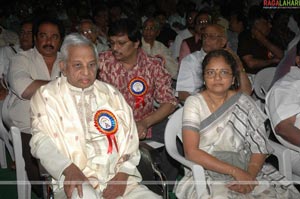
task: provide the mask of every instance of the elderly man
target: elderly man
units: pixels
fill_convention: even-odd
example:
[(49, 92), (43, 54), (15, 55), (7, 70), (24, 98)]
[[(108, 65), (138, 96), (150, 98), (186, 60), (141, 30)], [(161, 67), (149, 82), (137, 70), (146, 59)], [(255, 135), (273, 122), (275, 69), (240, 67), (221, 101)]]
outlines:
[[(191, 54), (182, 59), (180, 66), (177, 82), (176, 89), (180, 101), (184, 102), (187, 97), (192, 94), (198, 92), (203, 85), (202, 74), (202, 62), (207, 53), (213, 50), (224, 48), (227, 44), (227, 40), (224, 27), (220, 25), (216, 24), (207, 25), (203, 33), (203, 42), (202, 49)], [(237, 55), (232, 52), (231, 50), (226, 48), (235, 58), (238, 62), (239, 68), (239, 77), (240, 89), (246, 93), (250, 95), (252, 90), (250, 81), (249, 81), (248, 77), (243, 68), (243, 66)]]
[(171, 52), (165, 45), (158, 41), (156, 41), (156, 37), (159, 35), (160, 29), (160, 25), (158, 21), (154, 18), (149, 18), (144, 22), (143, 27), (142, 36), (143, 34), (142, 43), (142, 47), (145, 52), (152, 56), (160, 56), (164, 59), (165, 63), (166, 70), (171, 74), (173, 80), (177, 78), (178, 70), (178, 64), (176, 60), (171, 56)]
[(42, 165), (55, 179), (61, 182), (54, 188), (55, 198), (76, 197), (92, 199), (99, 198), (114, 199), (118, 197), (131, 198), (161, 198), (150, 191), (143, 185), (139, 184), (141, 177), (136, 168), (140, 158), (138, 147), (139, 141), (136, 127), (131, 109), (119, 91), (110, 85), (96, 80), (97, 64), (98, 53), (91, 41), (78, 34), (71, 34), (66, 37), (61, 48), (62, 58), (60, 68), (63, 76), (40, 88), (31, 99), (32, 119), (32, 130), (33, 136), (30, 143), (33, 155), (41, 160)]
[[(25, 167), (29, 180), (34, 181), (40, 181), (37, 161), (32, 156), (30, 152), (29, 142), (31, 138), (30, 115), (30, 107), (29, 103), (32, 96), (38, 88), (59, 76), (59, 53), (58, 53), (64, 34), (64, 28), (60, 21), (50, 18), (41, 18), (33, 27), (33, 31), (35, 47), (29, 50), (19, 53), (11, 59), (11, 61), (8, 73), (8, 81), (11, 90), (9, 98), (9, 114), (14, 125), (18, 127), (21, 131), (23, 155), (25, 162)], [(34, 191), (37, 192), (34, 187), (32, 186)]]
[(94, 24), (92, 20), (88, 19), (82, 19), (78, 27), (78, 32), (80, 33), (90, 40), (96, 45), (98, 52), (101, 52), (109, 49), (109, 47), (107, 43), (107, 39), (104, 37), (100, 37), (99, 34), (99, 28)]
[[(111, 51), (104, 52), (99, 54), (100, 69), (99, 74), (100, 80), (111, 84), (118, 88), (125, 98), (127, 102), (133, 110), (134, 118), (136, 122), (139, 136), (140, 139), (150, 139), (164, 144), (164, 132), (168, 117), (175, 109), (177, 102), (171, 86), (171, 77), (165, 68), (161, 59), (157, 57), (148, 56), (145, 51), (141, 47), (141, 34), (137, 25), (134, 21), (127, 19), (121, 19), (110, 26), (108, 34), (111, 47)], [(169, 161), (167, 157), (163, 157), (161, 167), (167, 176), (168, 180), (176, 180), (177, 170)], [(159, 108), (154, 107), (154, 102), (159, 102)]]

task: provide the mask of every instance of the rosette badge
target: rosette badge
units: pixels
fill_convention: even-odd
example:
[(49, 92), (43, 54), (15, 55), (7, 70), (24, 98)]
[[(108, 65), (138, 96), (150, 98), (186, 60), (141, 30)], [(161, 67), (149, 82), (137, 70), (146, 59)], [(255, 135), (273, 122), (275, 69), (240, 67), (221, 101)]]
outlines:
[(99, 110), (95, 113), (94, 118), (94, 124), (98, 131), (103, 134), (106, 135), (109, 144), (107, 153), (112, 153), (113, 148), (113, 144), (115, 145), (117, 152), (118, 150), (118, 146), (115, 137), (115, 133), (116, 133), (118, 129), (118, 125), (117, 120), (114, 114), (111, 112), (107, 110)]
[(133, 78), (129, 83), (128, 86), (129, 92), (130, 90), (131, 95), (135, 96), (135, 108), (139, 108), (140, 105), (143, 104), (141, 105), (145, 106), (144, 96), (147, 92), (148, 88), (148, 86), (146, 82), (143, 78), (139, 77), (135, 77), (137, 78)]

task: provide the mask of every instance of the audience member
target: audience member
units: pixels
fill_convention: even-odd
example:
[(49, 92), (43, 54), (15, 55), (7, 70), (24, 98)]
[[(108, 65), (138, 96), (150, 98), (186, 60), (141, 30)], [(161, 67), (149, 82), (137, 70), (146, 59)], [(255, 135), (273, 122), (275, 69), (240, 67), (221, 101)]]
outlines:
[(159, 22), (154, 18), (149, 18), (144, 22), (143, 27), (142, 36), (142, 48), (148, 55), (161, 57), (164, 61), (164, 65), (167, 70), (171, 75), (172, 79), (176, 79), (177, 78), (178, 70), (178, 64), (176, 60), (171, 56), (171, 51), (163, 44), (158, 41), (156, 41), (156, 37), (157, 37), (160, 31)]
[[(100, 67), (99, 76), (100, 80), (111, 84), (118, 88), (125, 98), (127, 102), (133, 110), (134, 118), (136, 122), (138, 133), (140, 139), (150, 139), (164, 144), (164, 130), (167, 122), (167, 118), (175, 109), (177, 102), (171, 87), (171, 77), (163, 65), (163, 59), (148, 56), (145, 51), (141, 47), (141, 34), (137, 25), (134, 21), (127, 19), (122, 19), (111, 25), (108, 33), (111, 46), (111, 51), (104, 52), (99, 54), (99, 59)], [(162, 157), (162, 170), (166, 173), (168, 180), (175, 181), (177, 173), (176, 168), (169, 161), (167, 157)], [(154, 107), (154, 102), (160, 103), (158, 108)]]
[[(300, 109), (299, 105), (300, 101), (299, 95), (300, 93), (299, 87), (300, 89), (300, 42), (298, 42), (297, 47), (297, 53), (295, 63), (296, 66), (292, 66), (289, 73), (288, 73), (276, 82), (275, 83), (267, 94), (266, 99), (266, 107), (272, 126), (274, 127), (275, 133), (294, 145), (299, 146), (300, 144), (300, 119), (299, 115)], [(299, 175), (300, 175), (300, 153), (292, 151), (292, 155), (291, 158), (293, 159), (292, 164), (293, 171)]]
[(14, 32), (10, 30), (5, 29), (4, 27), (0, 25), (0, 47), (5, 46), (13, 45), (17, 45), (19, 42), (17, 33)]
[(256, 74), (260, 70), (267, 67), (276, 66), (279, 62), (283, 55), (283, 50), (278, 47), (271, 42), (268, 37), (271, 29), (271, 24), (267, 15), (261, 11), (262, 12), (257, 12), (250, 16), (249, 17), (249, 22), (250, 30), (245, 31), (240, 34), (239, 37), (238, 50), (238, 54), (241, 58), (245, 65), (246, 72), (252, 74)]
[[(23, 156), (25, 161), (25, 168), (30, 181), (38, 181), (40, 180), (38, 164), (35, 158), (33, 158), (30, 152), (29, 142), (31, 138), (30, 115), (30, 100), (32, 96), (39, 87), (58, 77), (60, 72), (59, 69), (59, 64), (60, 56), (58, 52), (64, 35), (64, 28), (58, 20), (50, 18), (42, 18), (35, 23), (33, 27), (34, 42), (35, 46), (31, 49), (26, 51), (20, 52), (10, 60), (11, 61), (8, 73), (8, 82), (12, 91), (9, 97), (9, 114), (14, 125), (18, 127), (21, 131)], [(40, 197), (41, 193), (34, 184), (33, 189)]]
[(139, 184), (141, 177), (136, 167), (140, 159), (138, 135), (131, 108), (117, 89), (108, 84), (96, 80), (98, 53), (92, 42), (79, 34), (71, 34), (66, 37), (61, 48), (62, 58), (60, 68), (63, 76), (40, 88), (31, 99), (32, 119), (32, 132), (33, 136), (30, 143), (33, 155), (41, 160), (44, 167), (56, 180), (65, 182), (58, 182), (54, 190), (56, 198), (75, 198), (74, 194), (82, 198), (94, 199), (99, 198), (151, 198), (161, 198), (148, 190), (146, 186)]
[[(207, 53), (213, 50), (222, 49), (220, 48), (225, 48), (227, 41), (225, 29), (221, 25), (215, 24), (211, 24), (206, 26), (203, 35), (203, 42), (202, 49), (191, 54), (182, 59), (180, 66), (177, 80), (176, 91), (178, 92), (178, 96), (180, 101), (184, 102), (186, 98), (190, 95), (197, 93), (203, 85), (202, 73), (202, 69), (201, 65), (203, 60)], [(238, 69), (239, 73), (240, 89), (246, 93), (250, 94), (252, 90), (248, 77), (244, 70), (243, 65), (236, 54), (235, 57), (238, 62)], [(226, 48), (228, 51), (232, 51), (230, 49)], [(233, 52), (230, 53), (234, 54)]]
[[(273, 166), (264, 163), (267, 156), (272, 152), (268, 140), (264, 123), (266, 117), (250, 96), (236, 92), (237, 82), (238, 67), (234, 57), (227, 50), (219, 49), (208, 53), (205, 57), (202, 64), (203, 76), (205, 83), (202, 90), (194, 96), (190, 96), (185, 103), (182, 122), (182, 136), (185, 155), (187, 159), (201, 165), (205, 170), (205, 176), (207, 187), (199, 198), (291, 198), (299, 198), (300, 194), (297, 190), (291, 183), (287, 183), (284, 178)], [(191, 171), (188, 171), (178, 184), (175, 191), (178, 198), (196, 198), (196, 192)]]
[(26, 20), (21, 23), (21, 29), (19, 33), (19, 44), (6, 46), (4, 47), (0, 47), (0, 56), (2, 57), (2, 61), (0, 63), (0, 73), (2, 76), (3, 77), (7, 77), (7, 73), (10, 59), (19, 52), (25, 51), (31, 49), (33, 46), (32, 30), (33, 22), (30, 20)]
[(295, 33), (289, 29), (288, 24), (290, 15), (288, 12), (280, 11), (276, 11), (272, 19), (272, 26), (270, 34), (270, 40), (274, 41), (274, 44), (284, 51), (285, 50), (287, 49), (288, 45), (292, 40), (295, 36)]
[(78, 32), (86, 37), (94, 43), (94, 45), (96, 45), (98, 52), (100, 52), (105, 51), (109, 49), (106, 38), (99, 39), (101, 38), (97, 37), (99, 36), (99, 30), (97, 26), (95, 25), (91, 19), (82, 19), (78, 27)]
[(188, 14), (186, 12), (186, 5), (184, 1), (178, 1), (176, 4), (176, 11), (173, 13), (168, 17), (168, 21), (172, 29), (178, 33), (178, 32), (182, 30), (188, 25), (187, 23)]
[(227, 35), (229, 48), (230, 48), (236, 53), (237, 53), (238, 45), (238, 40), (239, 34), (245, 30), (246, 30), (247, 26), (247, 18), (239, 11), (235, 11), (230, 14), (229, 23), (229, 28), (227, 31)]
[(176, 37), (174, 42), (170, 48), (173, 56), (177, 61), (179, 57), (179, 55), (181, 44), (183, 40), (193, 36), (194, 35), (194, 31), (195, 25), (194, 23), (196, 15), (197, 17), (198, 12), (194, 10), (191, 11), (187, 13), (186, 23), (186, 27), (184, 30), (180, 31)]
[(170, 47), (174, 41), (177, 35), (177, 34), (170, 26), (167, 22), (167, 20), (166, 15), (162, 12), (156, 12), (155, 15), (156, 21), (157, 19), (160, 24), (160, 30), (159, 34), (156, 39), (156, 40), (161, 42), (162, 43), (167, 47), (170, 48)]
[(194, 32), (194, 36), (188, 38), (183, 40), (181, 44), (179, 55), (179, 63), (181, 62), (182, 58), (186, 57), (185, 56), (197, 51), (201, 50), (202, 44), (202, 34), (207, 24), (211, 22), (211, 18), (208, 12), (204, 11), (200, 11), (196, 17), (194, 22), (195, 26)]
[(98, 29), (98, 39), (105, 42), (102, 43), (107, 43), (107, 34), (109, 26), (109, 10), (107, 5), (105, 4), (101, 4), (97, 6), (96, 7), (93, 12), (93, 19)]

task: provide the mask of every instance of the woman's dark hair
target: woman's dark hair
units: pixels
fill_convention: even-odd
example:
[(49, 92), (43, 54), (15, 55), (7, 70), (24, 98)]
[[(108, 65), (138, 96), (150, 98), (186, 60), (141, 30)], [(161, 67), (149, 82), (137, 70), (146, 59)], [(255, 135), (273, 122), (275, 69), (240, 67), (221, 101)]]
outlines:
[[(230, 66), (232, 71), (232, 75), (234, 79), (234, 83), (235, 84), (231, 85), (230, 90), (236, 90), (239, 86), (238, 78), (237, 63), (234, 57), (227, 51), (223, 49), (218, 49), (220, 50), (215, 50), (208, 53), (205, 57), (202, 63), (202, 77), (204, 81), (204, 72), (208, 64), (211, 60), (211, 59), (219, 57), (223, 57), (226, 63)], [(205, 90), (206, 88), (205, 84), (204, 84), (201, 90)]]
[(296, 56), (300, 56), (300, 41), (299, 41), (296, 46)]
[(136, 22), (130, 19), (121, 19), (110, 25), (108, 33), (109, 38), (111, 36), (125, 35), (127, 34), (130, 41), (135, 42), (139, 41), (139, 46), (140, 48), (142, 44), (141, 41), (142, 35), (138, 26)]

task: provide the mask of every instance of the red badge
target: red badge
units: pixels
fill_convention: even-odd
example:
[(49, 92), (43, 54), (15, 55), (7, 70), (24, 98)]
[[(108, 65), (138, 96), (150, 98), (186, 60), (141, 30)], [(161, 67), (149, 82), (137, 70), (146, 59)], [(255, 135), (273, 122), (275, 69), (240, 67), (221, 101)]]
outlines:
[(116, 133), (118, 129), (118, 125), (117, 120), (114, 114), (111, 112), (107, 110), (98, 110), (95, 115), (94, 118), (94, 125), (100, 133), (106, 135), (109, 143), (108, 152), (106, 153), (112, 153), (113, 148), (113, 144), (114, 142), (117, 152), (118, 150), (118, 146), (115, 137), (115, 133)]
[(135, 108), (138, 108), (140, 105), (141, 103), (144, 107), (145, 105), (144, 96), (147, 92), (148, 88), (148, 86), (146, 82), (143, 78), (137, 77), (135, 78), (134, 78), (129, 82), (128, 87), (129, 90), (132, 95), (135, 96), (135, 100), (136, 100), (135, 104)]

